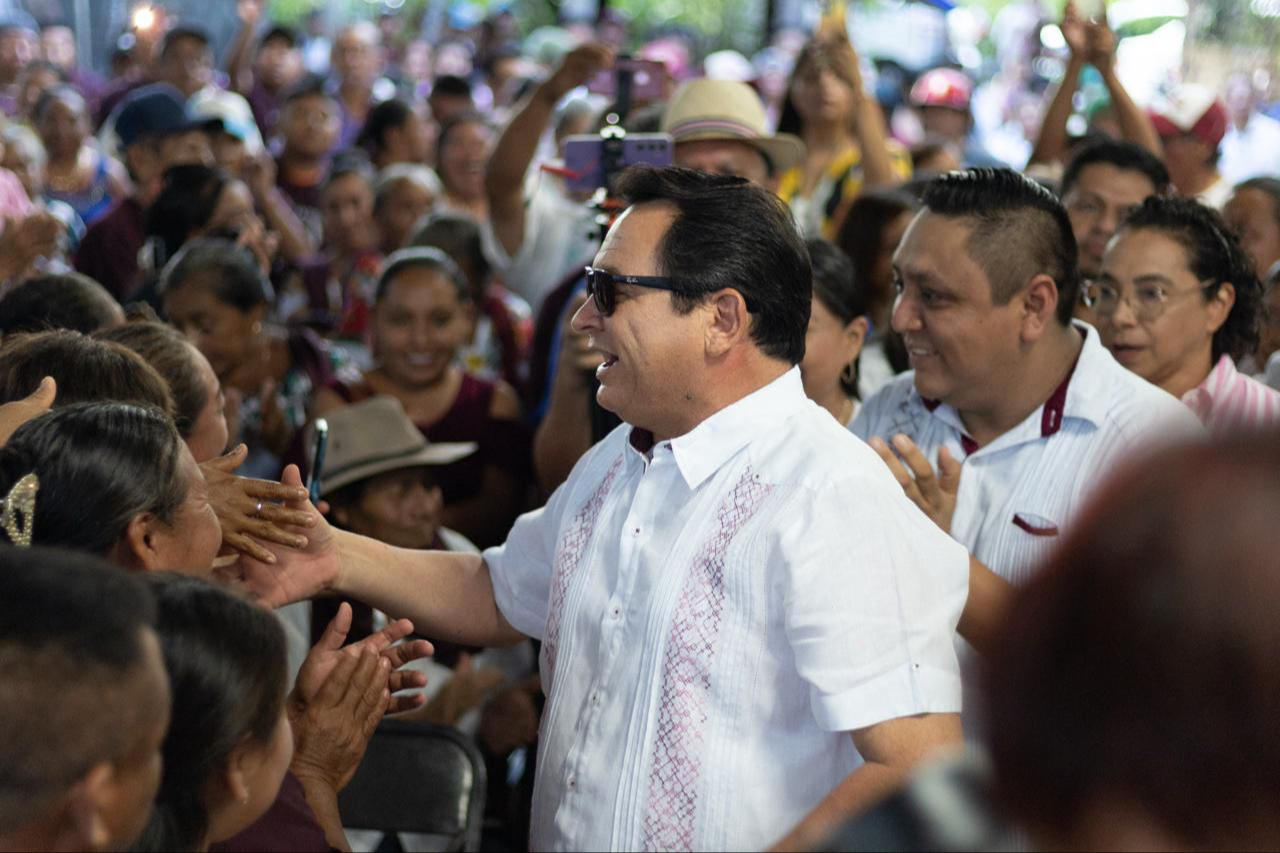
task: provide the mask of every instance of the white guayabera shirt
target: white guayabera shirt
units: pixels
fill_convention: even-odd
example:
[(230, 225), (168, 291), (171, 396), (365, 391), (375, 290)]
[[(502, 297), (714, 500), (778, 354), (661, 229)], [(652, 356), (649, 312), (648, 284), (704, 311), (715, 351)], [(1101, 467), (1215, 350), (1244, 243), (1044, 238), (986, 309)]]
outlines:
[(913, 506), (875, 454), (805, 396), (797, 369), (719, 413), (685, 436), (649, 449), (644, 432), (623, 426), (590, 452), (544, 509), (520, 519), (506, 545), (486, 553), (500, 609), (515, 628), (543, 641), (543, 676), (549, 699), (543, 724), (531, 843), (535, 850), (759, 850), (779, 841), (861, 763), (848, 733), (903, 716), (960, 711), (961, 689), (953, 635), (967, 596), (968, 554)]

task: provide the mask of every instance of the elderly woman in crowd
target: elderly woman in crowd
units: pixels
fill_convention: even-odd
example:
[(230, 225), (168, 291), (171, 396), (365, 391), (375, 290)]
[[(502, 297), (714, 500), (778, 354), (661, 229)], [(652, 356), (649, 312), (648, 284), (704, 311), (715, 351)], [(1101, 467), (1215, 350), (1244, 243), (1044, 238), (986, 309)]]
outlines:
[(380, 279), (372, 324), (376, 366), (356, 381), (335, 381), (315, 395), (315, 415), (383, 393), (398, 398), (413, 421), (430, 440), (440, 442), (476, 442), (479, 446), (478, 454), (449, 466), (439, 475), (445, 498), (443, 522), (483, 547), (500, 542), (523, 505), (528, 463), (528, 439), (521, 421), (521, 407), (515, 391), (505, 383), (481, 380), (456, 366), (457, 354), (471, 333), (475, 309), (467, 280), (447, 255), (432, 249), (409, 249), (390, 257)]
[(1195, 200), (1153, 196), (1124, 223), (1105, 255), (1101, 278), (1089, 284), (1088, 297), (1096, 314), (1103, 341), (1123, 366), (1186, 402), (1216, 436), (1247, 428), (1269, 426), (1280, 422), (1280, 394), (1237, 370), (1237, 363), (1257, 350), (1264, 309), (1264, 291), (1250, 259), (1218, 213)]

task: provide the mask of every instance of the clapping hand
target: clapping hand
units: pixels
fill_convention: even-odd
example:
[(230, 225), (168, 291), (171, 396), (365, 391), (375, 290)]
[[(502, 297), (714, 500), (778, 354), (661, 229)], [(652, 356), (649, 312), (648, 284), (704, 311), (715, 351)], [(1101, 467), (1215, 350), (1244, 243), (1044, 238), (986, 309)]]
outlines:
[(394, 696), (403, 691), (418, 691), (427, 685), (426, 673), (401, 670), (408, 664), (431, 656), (435, 652), (430, 643), (422, 640), (401, 643), (413, 633), (413, 624), (408, 620), (399, 620), (359, 642), (344, 646), (352, 623), (351, 605), (344, 603), (326, 629), (320, 641), (314, 646), (300, 670), (290, 700), (291, 714), (298, 712), (318, 696), (324, 684), (336, 669), (344, 656), (374, 654), (387, 662), (389, 669), (389, 690), (393, 695), (388, 713), (401, 713), (420, 707), (426, 701), (419, 692), (408, 696)]
[(904, 435), (898, 435), (893, 440), (892, 448), (880, 438), (874, 438), (869, 443), (889, 468), (909, 498), (945, 532), (950, 533), (955, 510), (963, 465), (945, 448), (940, 451), (938, 468), (936, 472), (924, 454), (911, 439)]

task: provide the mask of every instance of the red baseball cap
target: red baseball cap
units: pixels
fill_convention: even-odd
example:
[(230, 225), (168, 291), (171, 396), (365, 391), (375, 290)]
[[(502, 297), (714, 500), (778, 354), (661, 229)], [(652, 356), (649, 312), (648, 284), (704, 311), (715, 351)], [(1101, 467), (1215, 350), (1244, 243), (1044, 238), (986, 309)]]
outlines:
[(965, 112), (969, 112), (973, 91), (973, 83), (963, 72), (949, 68), (938, 68), (927, 72), (920, 77), (911, 90), (910, 99), (912, 105), (918, 108), (929, 107), (940, 107)]
[(1159, 99), (1148, 112), (1161, 138), (1167, 138), (1189, 135), (1195, 136), (1210, 148), (1217, 149), (1226, 135), (1229, 123), (1228, 111), (1214, 91), (1204, 86), (1187, 84)]

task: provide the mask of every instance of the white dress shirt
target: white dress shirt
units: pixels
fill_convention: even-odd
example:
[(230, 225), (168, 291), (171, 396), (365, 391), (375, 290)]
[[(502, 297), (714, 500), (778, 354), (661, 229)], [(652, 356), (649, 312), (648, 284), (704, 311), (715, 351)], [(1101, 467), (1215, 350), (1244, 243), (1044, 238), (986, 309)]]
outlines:
[(904, 374), (865, 404), (852, 430), (865, 441), (877, 436), (887, 441), (901, 432), (911, 438), (934, 465), (943, 446), (964, 463), (951, 534), (992, 570), (1016, 585), (1029, 580), (1098, 486), (1138, 450), (1183, 437), (1204, 435), (1204, 430), (1193, 413), (1177, 399), (1125, 369), (1102, 345), (1097, 331), (1077, 323), (1086, 341), (1073, 373), (1054, 395), (1025, 421), (985, 447), (976, 450), (954, 408), (926, 403), (914, 387), (914, 373)]
[(1242, 131), (1232, 122), (1222, 144), (1222, 156), (1219, 167), (1225, 179), (1233, 186), (1253, 178), (1280, 176), (1280, 121), (1256, 112)]
[(804, 395), (798, 369), (713, 416), (689, 434), (642, 452), (648, 434), (624, 425), (591, 451), (544, 509), (520, 519), (506, 544), (486, 553), (500, 610), (516, 629), (543, 641), (543, 678), (549, 697), (543, 723), (531, 842), (535, 850), (751, 850), (776, 844), (861, 763), (848, 733), (914, 714), (959, 712), (961, 692), (953, 634), (967, 597), (968, 556), (910, 503), (874, 453)]

